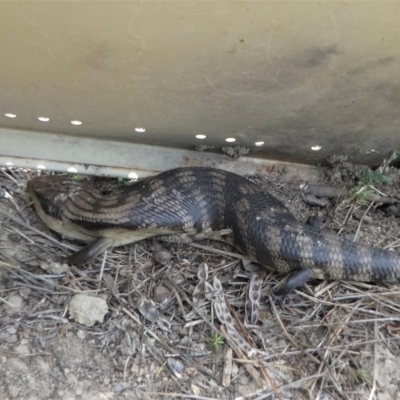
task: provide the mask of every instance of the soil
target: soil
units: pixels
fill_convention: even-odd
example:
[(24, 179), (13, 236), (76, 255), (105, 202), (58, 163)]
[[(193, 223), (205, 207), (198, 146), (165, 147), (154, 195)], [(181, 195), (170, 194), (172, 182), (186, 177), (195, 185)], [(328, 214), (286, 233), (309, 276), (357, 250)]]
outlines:
[[(380, 285), (368, 283), (313, 281), (288, 296), (283, 305), (271, 303), (267, 295), (281, 277), (271, 272), (264, 278), (258, 323), (245, 323), (245, 300), (252, 272), (243, 267), (240, 257), (233, 248), (219, 242), (207, 241), (196, 244), (159, 244), (150, 240), (113, 249), (85, 267), (79, 268), (62, 263), (62, 258), (82, 245), (67, 240), (52, 232), (41, 222), (32, 208), (25, 188), (27, 180), (41, 172), (3, 168), (0, 177), (0, 399), (253, 399), (394, 399), (400, 397), (400, 285)], [(304, 191), (309, 182), (287, 179), (281, 174), (249, 177), (284, 202), (298, 219), (304, 222), (310, 219), (327, 231), (361, 243), (398, 251), (400, 229), (398, 216), (399, 170), (385, 166), (373, 174), (369, 167), (353, 165), (337, 156), (325, 170), (325, 181), (312, 184), (349, 188), (349, 195), (337, 202), (335, 198), (322, 199)], [(206, 264), (209, 273), (202, 284), (212, 283), (217, 278), (240, 335), (255, 354), (242, 354), (225, 336), (224, 329), (213, 308), (213, 299), (196, 299)], [(368, 194), (390, 195), (391, 203), (370, 202), (361, 194), (368, 190)], [(96, 184), (116, 186), (121, 182), (96, 179)]]

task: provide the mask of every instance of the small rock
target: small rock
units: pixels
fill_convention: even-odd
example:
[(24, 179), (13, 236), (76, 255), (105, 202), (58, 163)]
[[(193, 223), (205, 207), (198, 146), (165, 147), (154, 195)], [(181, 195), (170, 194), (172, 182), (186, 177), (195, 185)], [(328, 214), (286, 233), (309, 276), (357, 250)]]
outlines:
[(106, 300), (100, 297), (89, 296), (84, 294), (78, 294), (73, 297), (69, 305), (69, 313), (72, 319), (84, 325), (89, 327), (93, 326), (97, 322), (102, 323), (106, 314), (108, 313), (108, 308)]
[(30, 295), (32, 291), (30, 288), (23, 288), (19, 290), (19, 293), (22, 298), (27, 299)]
[(208, 382), (210, 386), (215, 387), (215, 388), (219, 386), (218, 385), (216, 381), (212, 379), (211, 378)]
[(362, 218), (363, 222), (369, 223), (371, 223), (373, 222), (373, 218), (370, 216), (365, 214), (365, 210), (357, 209), (356, 209), (353, 214), (353, 216), (356, 218), (354, 219), (361, 220)]
[(63, 391), (63, 395), (62, 400), (70, 400), (76, 398), (72, 390), (71, 391), (65, 390), (67, 391)]
[(171, 253), (167, 251), (164, 247), (163, 248), (159, 242), (154, 241), (152, 246), (153, 250), (153, 256), (157, 263), (162, 264), (160, 265), (165, 265), (170, 261), (172, 257)]
[(82, 386), (83, 385), (78, 385), (80, 386), (77, 386), (75, 390), (75, 394), (78, 396), (81, 396), (83, 394), (84, 390)]
[(19, 313), (22, 311), (25, 306), (25, 305), (21, 296), (17, 295), (13, 295), (8, 298), (4, 308), (8, 315)]
[(343, 237), (345, 240), (353, 242), (355, 237), (355, 234), (353, 233), (346, 233)]
[(39, 267), (48, 272), (52, 274), (57, 274), (55, 275), (66, 273), (69, 269), (69, 268), (68, 264), (61, 264), (52, 260), (49, 260), (45, 261), (40, 261), (39, 263)]
[(78, 380), (76, 376), (72, 373), (67, 375), (67, 383), (71, 385), (75, 385), (76, 384)]
[(77, 332), (77, 334), (76, 334), (78, 338), (83, 339), (85, 339), (87, 335), (87, 333), (83, 330), (79, 329)]
[(21, 387), (19, 387), (16, 385), (10, 385), (8, 389), (9, 391), (10, 398), (17, 398), (21, 389)]
[(249, 383), (249, 377), (247, 375), (243, 374), (238, 378), (240, 384), (243, 385), (248, 385)]
[(206, 347), (205, 343), (201, 342), (197, 344), (197, 348), (200, 353), (201, 351), (201, 353), (205, 351)]
[(170, 368), (173, 370), (178, 373), (182, 373), (184, 369), (184, 365), (182, 362), (175, 358), (168, 358), (167, 362)]
[(133, 364), (131, 368), (131, 372), (136, 375), (140, 374), (139, 373), (139, 365), (135, 364)]
[(394, 216), (399, 217), (400, 215), (400, 205), (396, 204), (395, 205), (391, 205), (387, 208), (386, 212), (387, 211), (393, 214)]
[(230, 157), (235, 160), (243, 156), (244, 155), (249, 153), (250, 149), (242, 146), (236, 146), (232, 147), (222, 147), (222, 152)]
[(114, 386), (114, 391), (117, 393), (121, 393), (129, 387), (129, 384), (126, 382), (116, 382), (112, 385)]
[(18, 336), (16, 334), (13, 334), (9, 335), (5, 337), (4, 336), (4, 341), (7, 343), (14, 343), (18, 342)]
[(156, 322), (160, 319), (160, 314), (155, 304), (151, 301), (144, 299), (143, 299), (138, 303), (138, 308), (141, 314), (147, 319), (152, 322)]
[(171, 293), (170, 289), (162, 285), (158, 285), (154, 290), (153, 299), (158, 303), (162, 303), (168, 299)]
[(30, 354), (30, 350), (28, 346), (26, 344), (22, 343), (20, 344), (14, 348), (14, 351), (19, 354), (22, 355), (26, 355)]
[(311, 226), (316, 229), (321, 230), (322, 230), (323, 226), (323, 222), (320, 216), (316, 215), (312, 215), (308, 217), (306, 221), (306, 224)]
[(191, 385), (191, 389), (193, 393), (193, 395), (198, 396), (200, 395), (200, 388), (197, 386), (193, 384)]
[(109, 385), (110, 383), (110, 378), (107, 377), (103, 379), (105, 380), (103, 381), (105, 385)]
[(212, 150), (216, 147), (215, 146), (207, 145), (196, 145), (195, 149), (198, 151), (201, 151)]
[(239, 372), (239, 368), (237, 364), (236, 363), (232, 363), (232, 370), (231, 374), (233, 378), (234, 377), (237, 376)]
[(325, 198), (317, 198), (315, 195), (311, 194), (307, 194), (309, 195), (305, 195), (304, 199), (309, 205), (316, 206), (325, 207), (329, 204), (329, 200)]
[(49, 363), (49, 362), (46, 361), (47, 359), (48, 358), (36, 357), (36, 363), (35, 363), (38, 370), (39, 371), (46, 374), (50, 374), (51, 372), (51, 368), (52, 368)]

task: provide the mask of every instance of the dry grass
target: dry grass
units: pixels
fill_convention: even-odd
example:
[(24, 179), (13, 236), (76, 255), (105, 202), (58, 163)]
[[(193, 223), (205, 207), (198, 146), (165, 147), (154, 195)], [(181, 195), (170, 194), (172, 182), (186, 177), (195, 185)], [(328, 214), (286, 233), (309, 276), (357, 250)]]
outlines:
[[(173, 257), (163, 265), (156, 262), (152, 242), (147, 241), (110, 251), (85, 268), (68, 267), (64, 272), (46, 272), (41, 268), (46, 260), (57, 260), (80, 246), (76, 243), (69, 242), (48, 231), (31, 209), (24, 184), (36, 172), (7, 169), (0, 172), (0, 280), (0, 352), (7, 361), (1, 365), (0, 374), (11, 359), (28, 357), (19, 353), (18, 347), (22, 341), (30, 348), (30, 357), (40, 357), (50, 364), (52, 373), (45, 377), (47, 384), (59, 387), (66, 393), (79, 386), (63, 382), (71, 365), (86, 365), (77, 375), (78, 382), (90, 379), (96, 383), (98, 392), (123, 398), (135, 395), (141, 398), (236, 399), (378, 399), (395, 398), (396, 380), (400, 378), (399, 348), (400, 328), (400, 287), (396, 285), (389, 287), (363, 283), (337, 282), (313, 282), (289, 296), (283, 306), (278, 306), (268, 300), (268, 292), (280, 278), (271, 273), (266, 276), (258, 325), (244, 325), (244, 306), (250, 273), (243, 269), (240, 258), (233, 249), (214, 242), (189, 245), (177, 244), (162, 245)], [(326, 228), (343, 233), (357, 233), (358, 241), (383, 246), (396, 242), (399, 225), (392, 217), (384, 219), (380, 211), (369, 209), (368, 214), (374, 213), (372, 223), (352, 218), (347, 209), (338, 214), (313, 208), (307, 205), (298, 191), (298, 184), (284, 184), (277, 178), (267, 181), (267, 188), (283, 200), (301, 220), (318, 212), (325, 212)], [(217, 317), (212, 306), (214, 300), (204, 297), (199, 303), (193, 295), (199, 283), (199, 267), (208, 264), (207, 284), (219, 279), (228, 308), (243, 339), (256, 353), (250, 358), (226, 336), (226, 328)], [(72, 297), (79, 292), (106, 297), (109, 310), (104, 322), (88, 328), (69, 319), (68, 306)], [(77, 356), (76, 364), (61, 358), (54, 344), (64, 340), (73, 340), (76, 346), (92, 349), (91, 357), (83, 353)], [(15, 296), (23, 300), (16, 312), (10, 312)], [(92, 363), (93, 354), (102, 357), (103, 365)], [(157, 315), (153, 319), (143, 311), (144, 307)], [(64, 398), (56, 391), (53, 398)], [(60, 371), (64, 373), (63, 380), (56, 374)]]

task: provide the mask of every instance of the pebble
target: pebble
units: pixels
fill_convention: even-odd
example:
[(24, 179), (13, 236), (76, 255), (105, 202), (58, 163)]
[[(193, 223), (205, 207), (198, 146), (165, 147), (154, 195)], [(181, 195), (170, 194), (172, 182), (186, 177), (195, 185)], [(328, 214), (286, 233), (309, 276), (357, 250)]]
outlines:
[(4, 308), (7, 314), (11, 315), (12, 314), (20, 313), (23, 309), (25, 305), (21, 296), (17, 295), (13, 295), (8, 298)]
[(43, 261), (43, 260), (39, 262), (40, 269), (41, 268), (49, 273), (54, 274), (62, 274), (68, 271), (70, 267), (66, 264), (61, 264), (52, 260)]
[(218, 387), (218, 385), (216, 381), (212, 379), (211, 379), (207, 382), (211, 385), (210, 386), (214, 387)]
[(36, 365), (38, 370), (44, 373), (50, 373), (52, 368), (51, 367), (48, 361), (46, 361), (47, 359), (48, 358), (36, 357)]
[(135, 364), (133, 364), (131, 368), (131, 372), (136, 375), (140, 374), (139, 373), (139, 365)]
[(172, 257), (171, 253), (161, 246), (161, 244), (155, 241), (154, 243), (153, 241), (153, 256), (157, 263), (162, 264), (160, 265), (165, 265), (170, 261)]
[(73, 374), (71, 373), (67, 375), (67, 383), (72, 385), (76, 384), (78, 380), (76, 376)]
[(158, 285), (154, 290), (153, 299), (158, 303), (162, 303), (170, 297), (171, 291), (166, 287), (162, 285)]
[(69, 313), (71, 318), (77, 322), (89, 327), (93, 326), (97, 322), (102, 323), (106, 314), (108, 313), (108, 307), (107, 303), (105, 299), (101, 297), (90, 296), (85, 294), (76, 294), (72, 299), (69, 305)]
[(232, 363), (232, 369), (231, 373), (232, 377), (236, 377), (234, 376), (238, 375), (239, 371), (239, 368), (237, 364), (236, 363)]
[(239, 378), (239, 380), (238, 378), (240, 384), (243, 385), (248, 385), (249, 383), (249, 377), (244, 374), (242, 374)]
[(15, 352), (21, 355), (26, 355), (30, 354), (30, 350), (28, 346), (25, 344), (22, 343), (20, 344), (14, 348)]
[(160, 251), (154, 253), (154, 258), (158, 264), (165, 265), (171, 260), (172, 256), (168, 251)]
[(18, 336), (16, 334), (13, 334), (9, 335), (5, 337), (4, 336), (4, 341), (7, 343), (16, 343), (18, 340)]
[(10, 334), (16, 334), (17, 332), (17, 328), (13, 326), (11, 326), (7, 328), (7, 332)]
[(87, 334), (84, 330), (78, 329), (77, 334), (76, 334), (78, 338), (83, 339), (85, 339), (87, 335)]
[(10, 398), (17, 398), (21, 389), (21, 388), (16, 385), (10, 385), (8, 389), (9, 391)]
[(193, 393), (195, 396), (199, 396), (200, 394), (200, 388), (197, 386), (193, 384), (191, 385), (191, 389)]
[(129, 384), (124, 382), (116, 382), (113, 384), (114, 390), (116, 393), (120, 393), (127, 389), (129, 386)]
[(78, 396), (81, 396), (83, 393), (83, 387), (81, 386), (77, 386), (75, 390), (75, 394)]
[(22, 298), (27, 299), (30, 295), (32, 291), (30, 288), (23, 288), (19, 290), (19, 293)]
[(184, 364), (179, 360), (175, 358), (168, 358), (167, 362), (170, 368), (179, 373), (183, 372), (184, 368)]

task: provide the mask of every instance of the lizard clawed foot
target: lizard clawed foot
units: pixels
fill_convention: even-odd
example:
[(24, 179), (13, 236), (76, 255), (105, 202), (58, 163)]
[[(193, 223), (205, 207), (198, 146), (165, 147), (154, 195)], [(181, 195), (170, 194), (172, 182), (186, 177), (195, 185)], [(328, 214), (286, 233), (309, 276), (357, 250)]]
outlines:
[(280, 306), (278, 307), (283, 308), (285, 300), (286, 300), (287, 296), (285, 295), (281, 295), (272, 293), (272, 294), (271, 298), (275, 305)]

